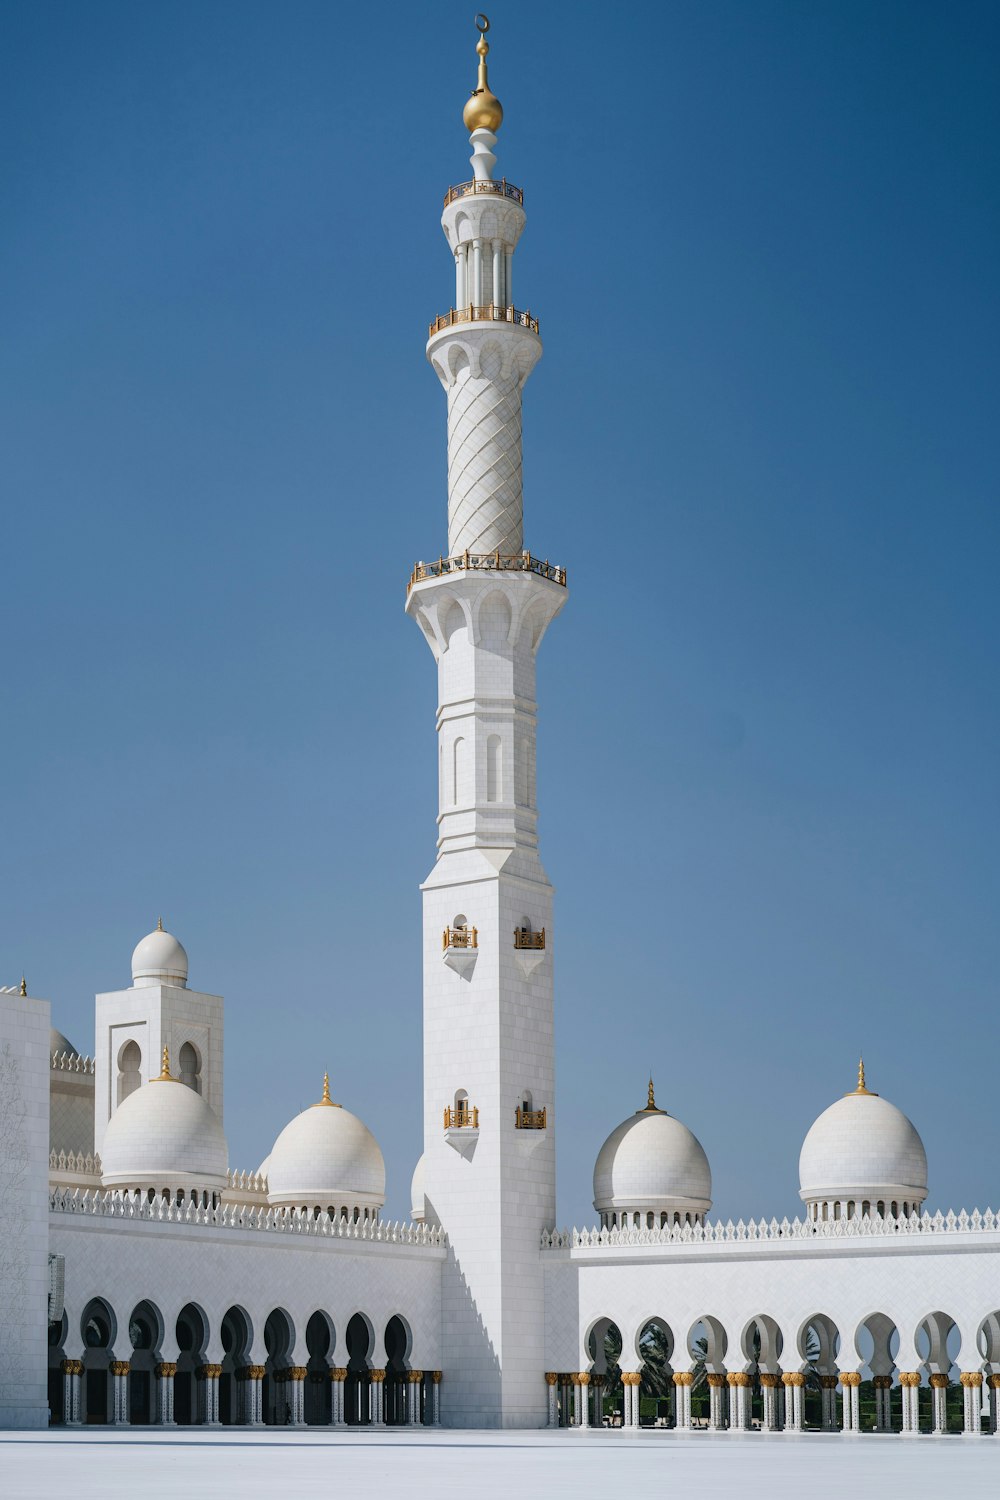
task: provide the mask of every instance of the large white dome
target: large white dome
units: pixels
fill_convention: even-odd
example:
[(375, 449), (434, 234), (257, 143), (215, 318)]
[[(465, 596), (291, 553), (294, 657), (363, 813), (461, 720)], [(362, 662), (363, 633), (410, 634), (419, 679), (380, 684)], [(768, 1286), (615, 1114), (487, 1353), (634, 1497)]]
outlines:
[(642, 1216), (656, 1224), (687, 1217), (699, 1218), (711, 1208), (711, 1174), (707, 1157), (698, 1139), (680, 1122), (655, 1106), (651, 1085), (648, 1106), (626, 1119), (611, 1133), (600, 1150), (594, 1170), (594, 1206), (606, 1222), (617, 1222), (621, 1215)]
[(927, 1163), (923, 1143), (913, 1124), (898, 1108), (865, 1087), (863, 1068), (859, 1070), (859, 1089), (836, 1101), (820, 1115), (807, 1134), (801, 1150), (799, 1164), (800, 1196), (807, 1204), (840, 1202), (843, 1214), (866, 1211), (862, 1206), (869, 1203), (871, 1211), (892, 1212), (891, 1203), (918, 1207), (927, 1195)]
[(376, 1213), (385, 1200), (385, 1172), (383, 1156), (375, 1138), (360, 1119), (330, 1100), (326, 1078), (323, 1099), (298, 1115), (280, 1132), (267, 1161), (268, 1199), (272, 1204), (316, 1208), (338, 1212), (357, 1210)]
[(171, 1077), (161, 1077), (139, 1087), (122, 1101), (108, 1123), (101, 1152), (102, 1180), (105, 1187), (190, 1189), (220, 1192), (227, 1186), (228, 1148), (220, 1120), (197, 1092)]
[(170, 984), (179, 987), (186, 987), (188, 975), (188, 957), (181, 943), (171, 934), (163, 930), (162, 923), (158, 923), (157, 929), (147, 935), (138, 943), (133, 952), (131, 967), (134, 987), (142, 987), (157, 984)]

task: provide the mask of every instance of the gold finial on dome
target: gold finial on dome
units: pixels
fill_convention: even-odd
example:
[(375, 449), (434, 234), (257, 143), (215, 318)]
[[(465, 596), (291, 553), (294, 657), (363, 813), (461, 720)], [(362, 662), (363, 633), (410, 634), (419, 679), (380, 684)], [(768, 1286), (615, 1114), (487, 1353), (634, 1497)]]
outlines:
[(20, 985), (19, 993), (21, 997), (27, 997), (27, 985), (25, 976), (22, 974)]
[(475, 23), (480, 35), (476, 48), (479, 58), (477, 86), (466, 103), (463, 112), (463, 121), (470, 133), (481, 128), (494, 133), (499, 129), (503, 119), (503, 110), (499, 100), (491, 91), (488, 84), (486, 57), (490, 48), (485, 38), (491, 24), (485, 14), (477, 13)]
[(874, 1097), (879, 1097), (872, 1091), (868, 1090), (866, 1086), (865, 1071), (863, 1057), (859, 1057), (857, 1087), (851, 1094)]
[(158, 916), (157, 923), (157, 931), (162, 932), (164, 931), (162, 919), (162, 916)]
[(173, 1078), (170, 1071), (169, 1048), (165, 1045), (162, 1051), (161, 1074), (156, 1078), (151, 1080), (151, 1082), (169, 1081), (180, 1081)]
[(664, 1112), (658, 1108), (655, 1101), (654, 1086), (652, 1075), (649, 1078), (647, 1097), (647, 1103), (644, 1110), (639, 1112), (655, 1112), (659, 1113)]
[(316, 1103), (313, 1107), (321, 1107), (325, 1106), (330, 1107), (340, 1108), (341, 1106), (331, 1099), (329, 1088), (329, 1074), (325, 1071), (323, 1081), (323, 1092), (321, 1100)]

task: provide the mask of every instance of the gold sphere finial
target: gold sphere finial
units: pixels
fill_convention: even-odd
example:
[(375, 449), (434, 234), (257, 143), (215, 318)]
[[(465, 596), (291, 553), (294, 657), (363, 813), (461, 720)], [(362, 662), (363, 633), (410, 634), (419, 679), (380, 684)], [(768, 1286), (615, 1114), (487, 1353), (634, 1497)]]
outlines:
[(321, 1099), (314, 1107), (321, 1107), (325, 1106), (338, 1108), (340, 1107), (331, 1097), (329, 1087), (329, 1074), (325, 1071), (323, 1079), (323, 1091)]
[(483, 13), (477, 13), (475, 22), (479, 35), (476, 50), (479, 57), (477, 84), (463, 110), (463, 120), (470, 133), (481, 128), (494, 133), (499, 129), (503, 119), (503, 111), (500, 102), (489, 88), (486, 59), (489, 49), (486, 34), (490, 27), (489, 19)]
[(19, 992), (21, 997), (27, 997), (27, 986), (25, 977), (22, 973)]
[(169, 1047), (165, 1045), (162, 1050), (161, 1073), (159, 1076), (151, 1081), (157, 1082), (162, 1081), (179, 1081), (174, 1079), (170, 1071)]

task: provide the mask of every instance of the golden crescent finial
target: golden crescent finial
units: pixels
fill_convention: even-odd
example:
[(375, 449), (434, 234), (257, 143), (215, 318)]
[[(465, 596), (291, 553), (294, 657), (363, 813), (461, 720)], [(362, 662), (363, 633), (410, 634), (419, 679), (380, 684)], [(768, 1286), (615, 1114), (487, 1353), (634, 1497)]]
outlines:
[(490, 27), (489, 19), (482, 13), (477, 13), (475, 23), (479, 34), (476, 49), (479, 59), (477, 85), (466, 104), (463, 113), (463, 119), (466, 127), (471, 133), (479, 129), (485, 129), (493, 133), (499, 129), (503, 118), (503, 111), (500, 102), (489, 88), (486, 59), (489, 49), (486, 34)]

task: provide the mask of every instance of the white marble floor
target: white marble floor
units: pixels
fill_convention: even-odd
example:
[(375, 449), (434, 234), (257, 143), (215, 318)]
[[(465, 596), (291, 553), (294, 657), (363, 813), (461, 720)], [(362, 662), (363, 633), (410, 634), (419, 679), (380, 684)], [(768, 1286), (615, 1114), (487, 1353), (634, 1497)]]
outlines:
[(242, 1500), (345, 1489), (356, 1495), (460, 1496), (473, 1500), (587, 1500), (595, 1496), (690, 1494), (701, 1500), (809, 1499), (916, 1500), (948, 1494), (1000, 1495), (1000, 1439), (805, 1436), (783, 1437), (554, 1432), (525, 1434), (391, 1429), (380, 1433), (225, 1429), (208, 1432), (182, 1428), (170, 1434), (94, 1428), (76, 1432), (0, 1433), (0, 1494), (7, 1500), (130, 1496), (135, 1500), (222, 1495)]

